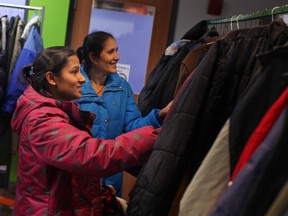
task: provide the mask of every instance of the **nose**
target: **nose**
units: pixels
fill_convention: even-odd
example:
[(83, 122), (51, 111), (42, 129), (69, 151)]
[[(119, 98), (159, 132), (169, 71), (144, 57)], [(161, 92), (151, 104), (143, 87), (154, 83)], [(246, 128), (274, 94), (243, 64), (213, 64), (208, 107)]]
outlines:
[(86, 80), (84, 76), (83, 76), (81, 72), (79, 74), (79, 81), (81, 84), (86, 82)]
[(118, 61), (120, 60), (120, 57), (116, 51), (114, 58), (117, 62)]

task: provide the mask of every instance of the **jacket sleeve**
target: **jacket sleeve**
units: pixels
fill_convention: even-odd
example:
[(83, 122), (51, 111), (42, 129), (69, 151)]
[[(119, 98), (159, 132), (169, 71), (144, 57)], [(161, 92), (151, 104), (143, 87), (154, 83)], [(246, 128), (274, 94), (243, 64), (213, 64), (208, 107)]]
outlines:
[(149, 126), (149, 125), (154, 127), (157, 128), (161, 126), (161, 122), (158, 121), (157, 117), (159, 114), (160, 109), (153, 109), (147, 116), (143, 117), (136, 105), (136, 100), (135, 102), (134, 94), (128, 82), (127, 84), (128, 92), (128, 96), (126, 110), (124, 121), (124, 131), (126, 132), (145, 126)]
[(27, 135), (31, 147), (37, 158), (44, 161), (48, 164), (72, 173), (83, 174), (88, 174), (99, 177), (105, 177), (135, 166), (142, 164), (147, 161), (152, 149), (157, 136), (153, 127), (149, 126), (141, 128), (119, 136), (114, 140), (108, 140), (92, 138), (88, 132), (80, 130), (69, 123), (68, 120), (60, 116), (48, 116), (44, 114), (41, 116), (37, 115), (37, 118), (27, 117), (29, 127), (27, 131)]

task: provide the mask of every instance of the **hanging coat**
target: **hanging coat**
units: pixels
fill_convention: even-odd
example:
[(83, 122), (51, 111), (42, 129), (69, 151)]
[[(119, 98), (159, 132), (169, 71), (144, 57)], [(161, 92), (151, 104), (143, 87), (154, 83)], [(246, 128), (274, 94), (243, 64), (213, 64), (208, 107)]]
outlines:
[(28, 37), (20, 54), (16, 64), (9, 81), (8, 84), (4, 99), (3, 106), (2, 104), (1, 110), (8, 113), (13, 113), (18, 97), (22, 94), (26, 87), (26, 86), (20, 83), (19, 80), (19, 74), (20, 74), (23, 67), (27, 65), (32, 64), (38, 53), (43, 50), (43, 43), (42, 38), (39, 32), (39, 28), (37, 25), (33, 25), (30, 32)]
[(18, 15), (19, 16), (11, 17), (9, 23), (8, 28), (7, 47), (6, 45), (7, 53), (7, 77), (9, 77), (9, 74), (11, 63), (14, 47), (17, 30), (18, 23), (20, 20), (20, 16)]
[[(287, 180), (288, 176), (288, 172), (286, 168), (288, 161), (287, 155), (288, 151), (283, 149), (287, 142), (287, 119), (288, 87), (279, 98), (271, 107), (265, 115), (253, 133), (247, 144), (246, 153), (247, 155), (247, 150), (253, 148), (253, 145), (259, 145), (246, 164), (239, 172), (233, 183), (222, 195), (213, 211), (209, 215), (214, 216), (243, 215), (263, 216), (280, 190)], [(251, 203), (258, 197), (257, 202)], [(266, 186), (264, 190), (262, 185), (259, 187), (261, 184)], [(257, 188), (262, 188), (263, 192)]]
[(11, 62), (9, 70), (8, 81), (10, 78), (16, 63), (24, 44), (21, 39), (21, 36), (23, 32), (25, 24), (24, 25), (24, 21), (20, 20), (18, 22), (16, 34), (15, 39), (13, 51), (11, 59)]
[[(172, 203), (184, 173), (188, 169), (190, 174), (190, 178), (192, 178), (233, 109), (237, 101), (249, 87), (259, 66), (256, 60), (256, 54), (270, 50), (276, 46), (280, 46), (286, 43), (288, 39), (287, 25), (282, 20), (274, 22), (270, 25), (257, 27), (257, 28), (232, 31), (224, 37), (214, 43), (209, 50), (198, 66), (190, 82), (185, 82), (182, 93), (179, 97), (174, 99), (174, 103), (163, 124), (162, 130), (155, 144), (155, 147), (148, 161), (138, 177), (130, 197), (127, 215), (134, 216), (143, 215), (158, 216), (167, 215)], [(246, 50), (250, 50), (249, 54)]]
[(181, 207), (182, 215), (186, 215), (190, 210), (206, 216), (210, 212), (217, 202), (219, 198), (226, 189), (229, 182), (232, 179), (231, 174), (235, 172), (235, 166), (250, 136), (263, 116), (269, 108), (285, 89), (288, 83), (288, 77), (286, 72), (288, 68), (288, 64), (283, 63), (287, 57), (288, 50), (286, 45), (272, 51), (258, 56), (258, 61), (262, 63), (254, 77), (258, 77), (242, 98), (237, 103), (229, 118), (220, 132), (205, 158), (201, 164), (185, 192), (185, 200), (183, 195)]
[(7, 16), (3, 16), (2, 18), (1, 16), (1, 25), (0, 50), (0, 106), (2, 105), (2, 101), (4, 97), (5, 89), (6, 91), (7, 79), (7, 68), (6, 70), (7, 64), (6, 66), (7, 60), (6, 62), (7, 56), (6, 50), (7, 34), (7, 24), (8, 20)]

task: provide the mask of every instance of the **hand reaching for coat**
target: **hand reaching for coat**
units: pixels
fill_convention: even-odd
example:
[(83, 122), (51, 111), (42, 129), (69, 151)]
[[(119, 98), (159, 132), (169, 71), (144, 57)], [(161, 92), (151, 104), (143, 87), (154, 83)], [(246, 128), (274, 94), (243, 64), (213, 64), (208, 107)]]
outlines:
[(160, 110), (159, 115), (163, 120), (170, 109), (171, 105), (172, 107), (173, 100), (170, 102), (169, 102), (167, 106)]

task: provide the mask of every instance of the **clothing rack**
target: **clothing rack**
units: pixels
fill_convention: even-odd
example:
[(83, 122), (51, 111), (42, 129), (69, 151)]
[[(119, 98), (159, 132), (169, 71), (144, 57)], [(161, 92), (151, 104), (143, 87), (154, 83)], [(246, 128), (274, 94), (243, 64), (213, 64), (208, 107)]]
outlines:
[[(29, 10), (40, 11), (40, 19), (41, 23), (40, 28), (40, 34), (42, 34), (44, 17), (45, 8), (44, 6), (40, 7), (30, 6), (22, 5), (8, 4), (4, 3), (0, 3), (0, 7), (6, 7), (20, 9)], [(3, 196), (0, 196), (0, 204), (5, 205), (11, 207), (15, 206), (14, 205), (14, 200), (12, 199), (7, 198)], [(9, 171), (8, 174), (5, 175), (9, 175)]]
[(15, 8), (20, 9), (31, 10), (40, 11), (41, 15), (40, 14), (41, 23), (40, 28), (40, 32), (42, 35), (44, 16), (45, 8), (44, 6), (38, 7), (33, 6), (19, 5), (12, 4), (0, 3), (0, 7), (4, 7)]
[(230, 18), (216, 19), (206, 20), (208, 25), (221, 24), (236, 22), (250, 20), (257, 19), (263, 17), (271, 16), (271, 17), (273, 21), (273, 15), (279, 14), (288, 13), (288, 5), (283, 5), (285, 6), (279, 6), (275, 7), (272, 9), (266, 9), (263, 11), (259, 11), (249, 14), (244, 15), (240, 14), (241, 15), (235, 15)]

